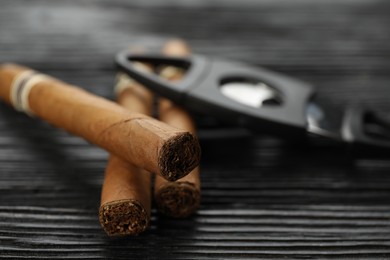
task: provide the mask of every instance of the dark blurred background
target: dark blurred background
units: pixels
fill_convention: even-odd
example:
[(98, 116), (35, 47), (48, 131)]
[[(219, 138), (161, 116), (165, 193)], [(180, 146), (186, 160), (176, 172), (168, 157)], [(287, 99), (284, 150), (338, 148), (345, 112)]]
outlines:
[[(137, 237), (113, 240), (108, 238), (99, 226), (97, 214), (102, 180), (108, 153), (45, 123), (16, 112), (0, 103), (0, 257), (7, 259), (25, 258), (114, 259), (275, 259), (279, 258), (334, 259), (385, 259), (390, 257), (390, 159), (352, 158), (343, 150), (330, 147), (292, 145), (271, 137), (241, 133), (221, 125), (216, 129), (210, 129), (205, 118), (198, 116), (200, 140), (203, 148), (202, 171), (202, 206), (194, 217), (184, 220), (166, 219), (153, 210), (152, 223), (149, 231)], [(186, 39), (195, 53), (238, 60), (284, 73), (316, 85), (320, 95), (338, 105), (367, 105), (387, 116), (390, 110), (390, 47), (389, 42), (390, 4), (387, 0), (325, 1), (296, 0), (190, 1), (162, 0), (144, 1), (98, 0), (94, 1), (2, 0), (0, 10), (0, 61), (23, 64), (84, 88), (96, 94), (114, 99), (112, 88), (116, 71), (113, 61), (115, 53), (131, 45), (141, 45), (157, 49), (170, 37)]]

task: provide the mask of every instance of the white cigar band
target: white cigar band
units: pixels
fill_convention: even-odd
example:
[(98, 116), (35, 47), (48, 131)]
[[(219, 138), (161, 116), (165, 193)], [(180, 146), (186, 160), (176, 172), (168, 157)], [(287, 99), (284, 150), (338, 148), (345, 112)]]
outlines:
[[(139, 84), (134, 79), (130, 78), (127, 74), (120, 72), (116, 74), (116, 83), (114, 87), (114, 92), (116, 96), (118, 96), (126, 89), (131, 88), (133, 84)], [(134, 64), (133, 66), (139, 70), (145, 72), (149, 72), (152, 70), (148, 66), (140, 62), (134, 62)]]
[(32, 88), (37, 84), (42, 81), (47, 80), (48, 76), (41, 74), (31, 70), (23, 72), (16, 76), (12, 83), (10, 93), (10, 99), (13, 106), (16, 110), (23, 112), (31, 116), (34, 116), (34, 114), (30, 108), (29, 103), (29, 95)]

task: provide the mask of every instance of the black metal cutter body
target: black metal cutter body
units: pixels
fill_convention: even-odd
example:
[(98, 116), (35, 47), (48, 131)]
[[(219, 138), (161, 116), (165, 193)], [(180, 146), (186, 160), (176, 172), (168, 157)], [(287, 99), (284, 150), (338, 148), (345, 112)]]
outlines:
[[(115, 61), (121, 70), (153, 91), (171, 100), (189, 110), (213, 116), (221, 120), (257, 131), (274, 135), (285, 138), (292, 139), (304, 138), (309, 135), (322, 139), (328, 139), (336, 143), (352, 145), (360, 148), (373, 147), (390, 149), (390, 139), (373, 137), (365, 133), (363, 120), (367, 111), (361, 108), (349, 108), (345, 110), (334, 110), (330, 107), (315, 104), (315, 89), (309, 84), (287, 76), (261, 68), (253, 67), (240, 63), (221, 60), (216, 60), (197, 55), (181, 58), (168, 57), (160, 55), (132, 55), (126, 51), (118, 53)], [(223, 82), (237, 79), (249, 79), (262, 82), (279, 92), (283, 100), (280, 105), (257, 108), (236, 102), (221, 94), (220, 87)], [(155, 65), (170, 65), (187, 69), (184, 79), (176, 82), (167, 81), (156, 75), (140, 71), (133, 65), (133, 61), (146, 62)], [(337, 112), (339, 119), (327, 123), (328, 118), (324, 118), (314, 125), (308, 122), (308, 104), (314, 105), (324, 113), (326, 117), (333, 117)]]

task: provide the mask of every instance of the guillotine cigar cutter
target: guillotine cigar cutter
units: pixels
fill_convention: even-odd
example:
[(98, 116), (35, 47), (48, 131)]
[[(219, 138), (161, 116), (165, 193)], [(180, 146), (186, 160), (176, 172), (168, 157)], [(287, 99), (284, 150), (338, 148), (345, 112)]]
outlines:
[[(282, 74), (258, 67), (254, 67), (241, 63), (223, 60), (218, 60), (198, 55), (187, 57), (167, 57), (160, 55), (132, 55), (127, 50), (116, 55), (116, 62), (120, 70), (158, 94), (168, 98), (190, 111), (210, 115), (222, 121), (255, 131), (295, 140), (308, 137), (331, 143), (348, 145), (355, 149), (369, 149), (373, 148), (381, 150), (390, 149), (390, 122), (372, 111), (361, 107), (355, 107), (339, 108), (324, 100), (316, 95), (315, 88), (309, 84)], [(173, 82), (167, 81), (156, 75), (138, 70), (134, 65), (134, 62), (142, 62), (149, 63), (155, 66), (171, 66), (178, 67), (186, 71), (183, 80)]]

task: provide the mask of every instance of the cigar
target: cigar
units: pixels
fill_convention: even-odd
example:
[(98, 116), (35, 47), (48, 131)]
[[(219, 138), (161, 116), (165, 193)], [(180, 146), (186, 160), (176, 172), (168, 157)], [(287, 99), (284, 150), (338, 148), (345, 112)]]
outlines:
[[(197, 210), (200, 205), (200, 171), (198, 166), (186, 176), (175, 182), (170, 182), (158, 176), (156, 176), (154, 184), (154, 195), (157, 206), (162, 213), (168, 216), (178, 218), (182, 218), (190, 216)], [(160, 98), (159, 103), (159, 119), (164, 122), (172, 126), (189, 131), (195, 135), (196, 130), (195, 123), (187, 112), (174, 104), (169, 100), (164, 98)], [(172, 40), (167, 43), (162, 50), (164, 54), (172, 56), (185, 56), (190, 54), (190, 50), (187, 44), (180, 40)], [(173, 81), (181, 79), (184, 73), (182, 69), (170, 66), (166, 66), (161, 69), (160, 76)]]
[(87, 92), (79, 88), (21, 66), (10, 64), (0, 65), (0, 98), (18, 110), (45, 120), (55, 126), (63, 129), (101, 147), (136, 166), (161, 176), (170, 181), (178, 179), (186, 175), (200, 163), (200, 149), (197, 139), (191, 133), (175, 128), (139, 113), (131, 112), (110, 101)]
[(127, 162), (115, 156), (111, 155), (106, 169), (101, 198), (101, 205), (99, 211), (99, 221), (102, 227), (108, 236), (115, 236), (136, 235), (146, 230), (150, 221), (150, 212), (151, 202), (150, 185), (151, 181), (150, 174), (141, 172), (142, 170)]
[[(151, 204), (151, 175), (150, 173), (131, 164), (111, 154), (106, 170), (101, 197), (101, 204), (99, 212), (99, 221), (105, 232), (110, 236), (115, 236), (136, 235), (146, 230), (150, 222)], [(149, 91), (130, 79), (122, 73), (118, 73), (116, 86), (117, 102), (124, 107), (132, 111), (149, 115), (152, 113), (153, 94)], [(143, 66), (143, 69), (151, 71), (151, 67)]]

